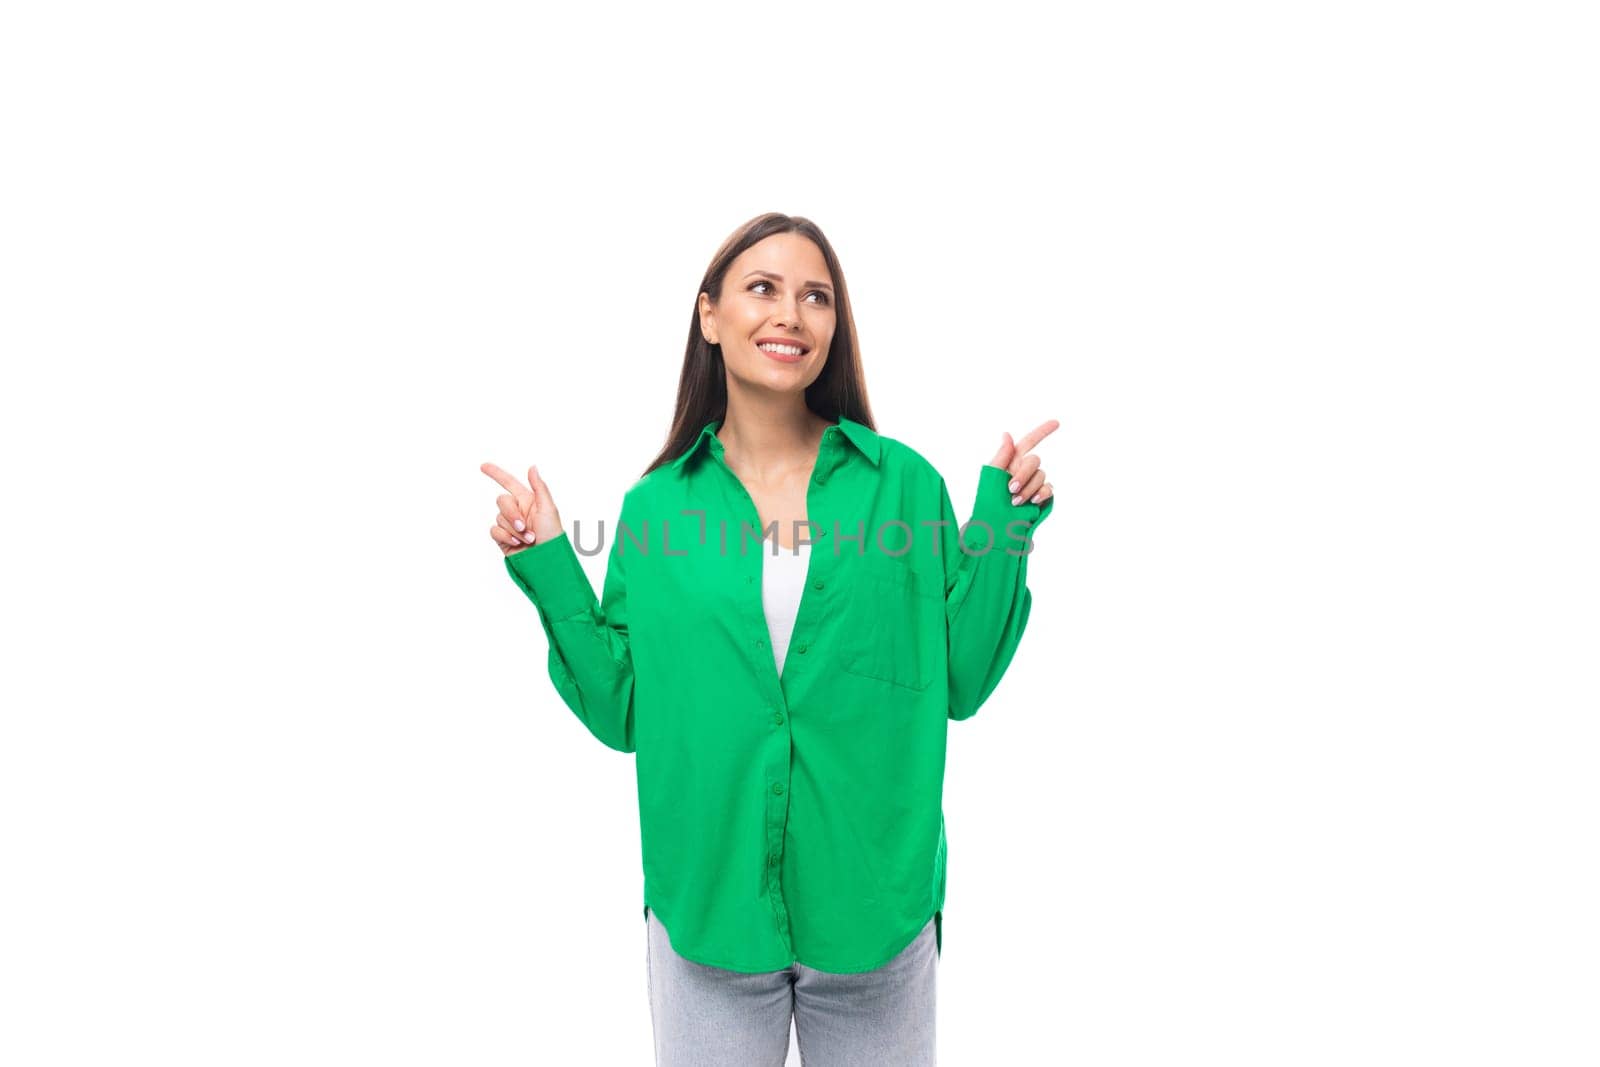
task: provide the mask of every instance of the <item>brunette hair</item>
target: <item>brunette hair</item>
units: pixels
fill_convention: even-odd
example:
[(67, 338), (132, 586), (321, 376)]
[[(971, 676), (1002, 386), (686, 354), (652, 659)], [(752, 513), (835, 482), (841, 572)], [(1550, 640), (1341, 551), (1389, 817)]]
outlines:
[(807, 218), (769, 211), (750, 220), (734, 231), (715, 253), (698, 288), (681, 372), (672, 424), (664, 447), (643, 473), (647, 474), (685, 452), (709, 420), (725, 418), (727, 401), (725, 367), (720, 346), (706, 342), (700, 328), (699, 293), (705, 292), (714, 305), (720, 299), (725, 275), (734, 260), (748, 247), (776, 233), (798, 233), (816, 244), (825, 259), (833, 284), (836, 326), (823, 371), (805, 391), (805, 401), (811, 412), (835, 422), (842, 415), (875, 430), (858, 350), (856, 329), (844, 275), (833, 248), (818, 226)]

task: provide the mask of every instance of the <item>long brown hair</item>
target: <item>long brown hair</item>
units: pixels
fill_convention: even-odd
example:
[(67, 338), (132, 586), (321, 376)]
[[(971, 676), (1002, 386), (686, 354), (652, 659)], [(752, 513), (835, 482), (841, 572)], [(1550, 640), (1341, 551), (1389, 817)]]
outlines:
[(707, 344), (700, 329), (699, 292), (705, 292), (714, 304), (720, 300), (725, 275), (734, 260), (747, 248), (775, 233), (798, 233), (816, 244), (826, 261), (834, 291), (836, 325), (824, 369), (804, 393), (807, 406), (815, 414), (835, 421), (842, 415), (875, 430), (859, 356), (856, 330), (844, 274), (833, 248), (818, 226), (807, 218), (771, 212), (753, 218), (734, 231), (715, 253), (697, 290), (671, 429), (663, 449), (644, 471), (645, 475), (682, 454), (694, 441), (707, 422), (727, 416), (726, 372), (720, 345)]

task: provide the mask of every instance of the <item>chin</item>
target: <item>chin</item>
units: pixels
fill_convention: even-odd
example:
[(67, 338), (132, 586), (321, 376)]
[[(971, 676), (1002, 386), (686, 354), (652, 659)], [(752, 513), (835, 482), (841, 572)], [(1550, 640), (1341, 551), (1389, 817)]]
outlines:
[(780, 373), (761, 376), (755, 380), (746, 379), (741, 383), (748, 387), (776, 394), (803, 394), (810, 384), (810, 380), (803, 380), (797, 375), (785, 375)]

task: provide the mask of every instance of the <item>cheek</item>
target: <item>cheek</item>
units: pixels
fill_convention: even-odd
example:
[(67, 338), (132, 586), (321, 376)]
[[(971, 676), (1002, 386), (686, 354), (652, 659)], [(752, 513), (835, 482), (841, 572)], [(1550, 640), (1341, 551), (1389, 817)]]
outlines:
[(819, 346), (824, 353), (828, 350), (836, 327), (836, 318), (830, 314), (819, 319), (814, 319), (810, 324), (810, 333), (819, 341)]

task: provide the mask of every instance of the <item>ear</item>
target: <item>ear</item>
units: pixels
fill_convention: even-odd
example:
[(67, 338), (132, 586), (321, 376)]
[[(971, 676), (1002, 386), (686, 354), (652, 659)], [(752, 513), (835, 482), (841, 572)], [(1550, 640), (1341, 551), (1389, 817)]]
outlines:
[(701, 334), (707, 344), (714, 345), (718, 343), (712, 305), (708, 294), (700, 292), (698, 301)]

